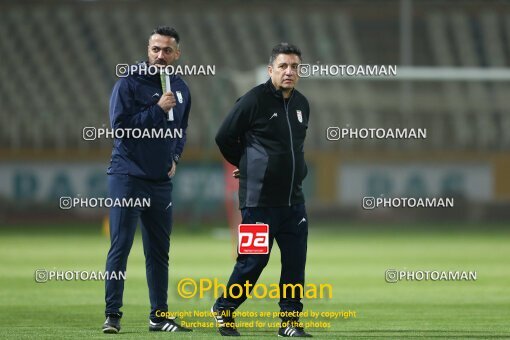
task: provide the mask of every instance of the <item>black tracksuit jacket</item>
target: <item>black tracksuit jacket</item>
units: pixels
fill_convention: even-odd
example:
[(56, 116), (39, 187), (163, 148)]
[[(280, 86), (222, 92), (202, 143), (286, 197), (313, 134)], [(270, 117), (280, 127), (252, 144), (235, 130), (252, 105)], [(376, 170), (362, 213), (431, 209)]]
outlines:
[(228, 162), (238, 167), (240, 172), (240, 183), (239, 192), (240, 208), (251, 207), (268, 207), (289, 206), (305, 202), (302, 190), (302, 182), (307, 173), (307, 168), (304, 158), (304, 144), (309, 118), (309, 104), (306, 98), (295, 88), (288, 99), (284, 99), (280, 90), (276, 90), (270, 79), (265, 83), (257, 86), (238, 99), (235, 105), (222, 124), (216, 136), (216, 142), (222, 154)]

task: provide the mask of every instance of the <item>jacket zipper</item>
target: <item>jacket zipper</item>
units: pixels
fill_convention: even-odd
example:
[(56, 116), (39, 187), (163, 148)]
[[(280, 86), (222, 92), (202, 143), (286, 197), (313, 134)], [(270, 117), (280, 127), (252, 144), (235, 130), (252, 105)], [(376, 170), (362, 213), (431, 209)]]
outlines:
[(285, 103), (285, 99), (283, 96), (283, 103), (286, 114), (287, 121), (289, 129), (290, 142), (292, 159), (292, 170), (291, 183), (289, 195), (288, 205), (291, 206), (291, 199), (293, 188), (294, 179), (295, 173), (295, 157), (293, 147), (293, 139), (290, 121), (288, 112), (288, 108), (290, 104), (290, 101), (292, 97), (293, 93), (293, 90), (292, 93), (286, 106)]

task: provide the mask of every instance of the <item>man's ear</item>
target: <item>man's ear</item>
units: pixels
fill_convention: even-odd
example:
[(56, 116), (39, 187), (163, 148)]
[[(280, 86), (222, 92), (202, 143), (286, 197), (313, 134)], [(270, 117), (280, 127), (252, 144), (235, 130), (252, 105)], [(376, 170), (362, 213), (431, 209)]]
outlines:
[(180, 49), (179, 48), (176, 52), (176, 59), (174, 60), (179, 60), (181, 53)]
[(272, 65), (268, 65), (268, 74), (271, 78), (273, 72), (273, 68)]

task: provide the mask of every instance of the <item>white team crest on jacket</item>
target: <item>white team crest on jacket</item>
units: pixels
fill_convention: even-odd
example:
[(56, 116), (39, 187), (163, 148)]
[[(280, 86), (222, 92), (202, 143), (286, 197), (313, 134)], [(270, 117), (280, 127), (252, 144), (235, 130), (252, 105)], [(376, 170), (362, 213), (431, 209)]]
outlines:
[(177, 95), (178, 102), (182, 104), (183, 102), (183, 97), (181, 91), (176, 91), (176, 95)]
[(301, 123), (303, 122), (303, 119), (301, 110), (296, 110), (297, 116), (298, 121)]

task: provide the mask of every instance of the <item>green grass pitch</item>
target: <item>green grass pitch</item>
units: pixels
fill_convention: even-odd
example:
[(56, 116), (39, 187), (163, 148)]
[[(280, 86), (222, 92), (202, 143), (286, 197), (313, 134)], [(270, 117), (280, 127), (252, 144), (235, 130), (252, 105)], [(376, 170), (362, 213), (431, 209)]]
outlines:
[[(444, 232), (422, 229), (414, 231), (378, 229), (362, 232), (352, 229), (332, 228), (325, 230), (313, 224), (310, 229), (307, 270), (307, 283), (330, 283), (333, 287), (333, 299), (305, 299), (305, 311), (356, 311), (356, 317), (332, 320), (321, 318), (315, 321), (330, 322), (330, 328), (307, 328), (315, 337), (332, 338), (480, 338), (510, 338), (510, 231), (473, 231), (485, 229), (482, 225), (468, 231), (463, 230)], [(35, 269), (80, 270), (103, 270), (109, 241), (95, 226), (84, 232), (77, 228), (57, 231), (42, 228), (0, 230), (0, 338), (121, 338), (220, 338), (215, 328), (197, 328), (189, 334), (148, 333), (148, 319), (149, 305), (140, 233), (136, 238), (128, 263), (121, 335), (103, 335), (100, 330), (103, 321), (104, 299), (104, 283), (99, 281), (82, 281), (35, 283), (34, 276)], [(220, 237), (212, 232), (183, 233), (177, 224), (171, 241), (169, 303), (171, 311), (208, 311), (214, 299), (210, 292), (203, 298), (184, 299), (177, 294), (176, 285), (180, 278), (217, 278), (224, 284), (233, 267), (232, 244), (228, 237)], [(477, 271), (477, 281), (445, 282), (409, 282), (385, 283), (384, 271), (391, 268), (414, 270), (454, 270)], [(275, 244), (271, 259), (259, 282), (269, 284), (278, 282), (280, 268), (278, 248)], [(251, 299), (239, 311), (269, 312), (278, 311), (277, 301), (269, 299)], [(265, 327), (252, 329), (240, 328), (244, 338), (276, 337), (276, 328)], [(190, 317), (185, 320), (209, 322), (209, 318)], [(273, 319), (265, 318), (260, 320), (269, 324)], [(247, 323), (251, 318), (237, 318)]]

